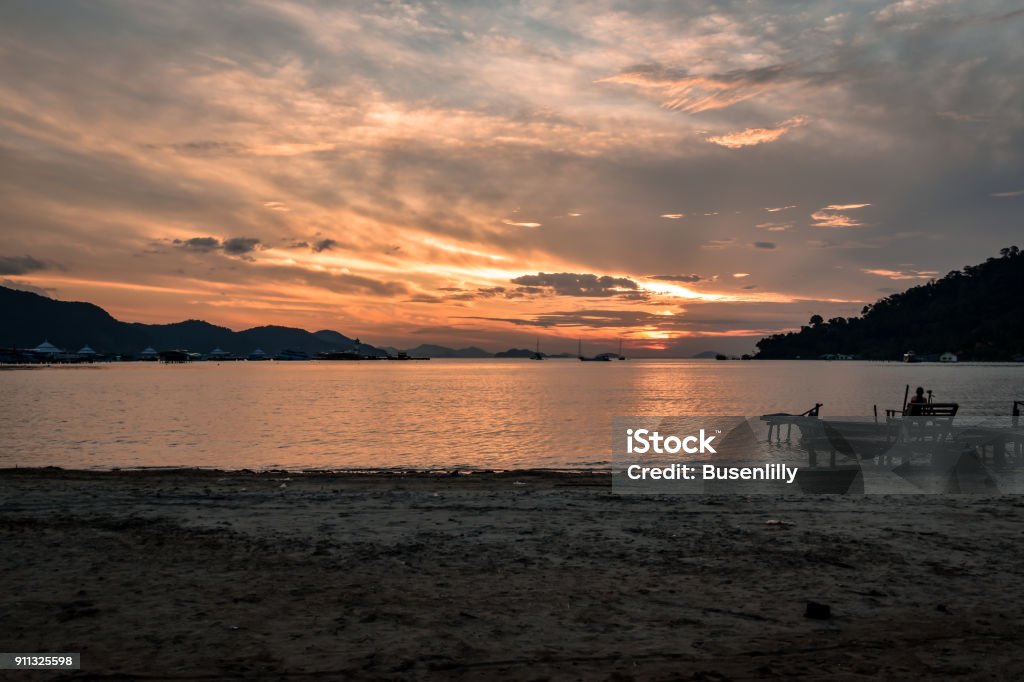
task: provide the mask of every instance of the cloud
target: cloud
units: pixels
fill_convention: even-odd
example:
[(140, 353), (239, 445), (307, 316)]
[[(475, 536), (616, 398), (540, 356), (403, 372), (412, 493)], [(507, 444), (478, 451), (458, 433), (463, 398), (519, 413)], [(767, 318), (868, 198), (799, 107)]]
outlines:
[[(123, 318), (165, 321), (201, 316), (231, 326), (273, 323), (358, 330), (366, 338), (395, 344), (413, 328), (442, 330), (465, 302), (487, 317), (531, 317), (566, 302), (551, 286), (508, 284), (522, 273), (707, 273), (700, 284), (632, 278), (642, 286), (599, 298), (603, 307), (631, 310), (646, 290), (660, 304), (689, 286), (738, 290), (752, 279), (734, 280), (729, 273), (757, 268), (753, 240), (785, 236), (755, 275), (765, 295), (873, 300), (884, 277), (864, 274), (885, 257), (893, 271), (915, 273), (898, 262), (920, 262), (940, 271), (981, 260), (1014, 238), (1010, 190), (1021, 189), (1024, 48), (1018, 19), (995, 21), (1004, 2), (893, 9), (887, 15), (927, 23), (926, 31), (893, 30), (876, 22), (877, 5), (809, 4), (796, 11), (781, 3), (614, 3), (510, 6), (379, 3), (358, 6), (293, 0), (232, 5), (228, 12), (209, 4), (77, 4), (74, 22), (53, 22), (45, 3), (20, 3), (0, 21), (0, 140), (0, 215), (4, 255), (34, 254), (52, 267), (23, 277), (66, 296), (95, 301)], [(229, 254), (222, 241), (238, 235), (265, 239), (249, 253)], [(446, 300), (403, 314), (400, 301), (419, 293)], [(910, 225), (927, 225), (927, 232), (907, 241), (874, 241)], [(744, 307), (747, 330), (785, 325)], [(481, 320), (472, 333), (495, 344), (511, 342)], [(814, 222), (822, 249), (810, 251), (800, 230)], [(657, 209), (686, 213), (687, 227), (657, 219)], [(774, 137), (796, 115), (814, 123)], [(59, 281), (54, 263), (69, 263), (76, 280)], [(876, 210), (832, 202), (872, 198)], [(313, 246), (329, 237), (344, 243), (317, 253)], [(196, 239), (169, 247), (166, 236)], [(108, 50), (91, 49), (100, 35)]]
[(1024, 196), (1024, 190), (1019, 190), (1017, 191), (1011, 191), (991, 193), (989, 196), (997, 198), (1013, 198), (1017, 197)]
[(209, 252), (220, 250), (231, 255), (241, 255), (254, 251), (261, 243), (260, 239), (247, 237), (236, 237), (227, 239), (222, 242), (216, 237), (195, 237), (187, 239), (174, 239), (173, 243), (188, 251), (201, 252)]
[(686, 214), (678, 213), (668, 213), (666, 214), (662, 214), (658, 217), (665, 219), (674, 220), (678, 220), (684, 218)]
[(735, 245), (735, 239), (731, 238), (726, 239), (710, 240), (701, 244), (701, 249), (716, 250), (721, 250), (729, 247)]
[(862, 269), (864, 273), (885, 277), (892, 280), (928, 280), (938, 276), (938, 271), (896, 270), (875, 268), (873, 269)]
[(870, 206), (872, 205), (868, 203), (859, 203), (855, 204), (834, 204), (826, 206), (821, 210), (834, 211), (842, 211), (862, 208)]
[(219, 239), (212, 237), (196, 237), (183, 240), (175, 238), (174, 243), (187, 250), (202, 252), (208, 252), (221, 248), (221, 243)]
[(842, 228), (851, 228), (863, 226), (864, 223), (840, 212), (841, 211), (860, 209), (872, 205), (869, 203), (856, 203), (854, 204), (830, 204), (812, 213), (811, 218), (813, 220), (812, 227)]
[(718, 135), (709, 136), (704, 138), (709, 142), (731, 149), (738, 149), (749, 146), (754, 146), (774, 142), (794, 128), (807, 124), (807, 119), (799, 116), (790, 119), (773, 128), (747, 128), (741, 131), (734, 132)]
[(512, 283), (527, 287), (536, 287), (562, 296), (601, 297), (616, 296), (632, 292), (637, 292), (640, 288), (637, 282), (625, 277), (600, 276), (592, 274), (566, 273), (542, 273), (535, 275), (526, 275), (511, 279)]
[(311, 247), (312, 251), (319, 253), (325, 251), (331, 250), (340, 244), (335, 239), (326, 238), (314, 242)]
[(222, 247), (225, 253), (233, 255), (239, 255), (249, 253), (258, 248), (261, 242), (259, 238), (241, 237), (230, 238), (224, 241)]
[(772, 250), (777, 248), (776, 243), (772, 242), (761, 241), (757, 241), (752, 244), (756, 249)]
[(517, 222), (504, 219), (503, 218), (502, 223), (509, 226), (521, 227), (530, 228), (534, 228), (541, 227), (543, 223), (533, 222)]
[(46, 264), (31, 256), (26, 255), (19, 257), (0, 257), (0, 275), (21, 275), (36, 271), (47, 269)]
[(702, 279), (699, 275), (693, 274), (679, 274), (677, 275), (658, 275), (649, 277), (649, 279), (663, 281), (690, 283), (695, 283), (701, 281)]
[(737, 278), (745, 278), (750, 276), (750, 273), (740, 272), (736, 272), (738, 273), (733, 273), (732, 277)]
[(899, 0), (889, 4), (875, 12), (875, 18), (879, 23), (894, 24), (902, 24), (902, 28), (914, 28), (924, 19), (928, 17), (928, 11), (936, 9), (943, 9), (949, 5), (949, 0)]
[(658, 63), (632, 65), (615, 75), (599, 79), (599, 83), (625, 84), (659, 93), (665, 108), (692, 114), (724, 108), (788, 84), (805, 82), (822, 77), (800, 73), (795, 63), (778, 64), (751, 69), (735, 69), (730, 71), (695, 74), (683, 69), (670, 68)]
[(47, 290), (25, 282), (7, 279), (2, 279), (0, 282), (0, 286), (20, 291), (24, 291), (50, 298), (52, 294)]
[(426, 294), (416, 294), (405, 300), (406, 303), (428, 303), (432, 304), (437, 303), (442, 303), (446, 300), (445, 298)]

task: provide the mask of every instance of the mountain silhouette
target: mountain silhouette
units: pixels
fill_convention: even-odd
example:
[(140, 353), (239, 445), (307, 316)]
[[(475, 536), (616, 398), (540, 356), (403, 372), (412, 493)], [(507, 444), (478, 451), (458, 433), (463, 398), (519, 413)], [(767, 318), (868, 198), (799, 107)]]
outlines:
[(244, 355), (259, 347), (270, 355), (288, 349), (310, 353), (344, 350), (356, 348), (364, 354), (384, 354), (370, 344), (363, 344), (335, 331), (323, 330), (313, 333), (302, 329), (280, 326), (261, 326), (238, 332), (200, 320), (190, 320), (169, 324), (128, 323), (117, 320), (100, 307), (90, 303), (59, 301), (33, 293), (0, 287), (0, 347), (32, 348), (46, 339), (60, 348), (75, 350), (87, 344), (100, 353), (111, 354), (137, 354), (149, 345), (157, 350), (182, 349), (206, 353), (218, 348), (230, 353)]
[(766, 337), (758, 342), (758, 359), (815, 358), (828, 354), (847, 354), (866, 359), (900, 359), (908, 350), (925, 357), (952, 351), (962, 360), (998, 361), (1019, 359), (1024, 353), (1024, 298), (1019, 295), (1024, 288), (1024, 256), (1016, 246), (1001, 249), (999, 258), (989, 258), (983, 263), (951, 272), (942, 278), (881, 299), (863, 308), (861, 316), (848, 318), (837, 317), (827, 321), (815, 314), (800, 331)]
[(430, 344), (422, 344), (414, 348), (410, 349), (406, 352), (411, 356), (416, 357), (451, 358), (488, 358), (493, 357), (493, 354), (477, 347), (468, 347), (460, 349), (454, 349), (442, 346)]

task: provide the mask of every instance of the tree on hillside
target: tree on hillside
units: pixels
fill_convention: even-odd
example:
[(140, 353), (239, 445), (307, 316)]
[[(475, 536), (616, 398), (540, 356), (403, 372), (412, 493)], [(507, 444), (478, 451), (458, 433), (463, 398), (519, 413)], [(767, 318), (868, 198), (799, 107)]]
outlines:
[(1000, 257), (987, 259), (984, 263), (966, 266), (939, 279), (881, 299), (863, 308), (861, 316), (848, 318), (835, 317), (825, 322), (819, 314), (811, 317), (809, 324), (798, 331), (772, 335), (758, 342), (758, 359), (816, 358), (826, 354), (848, 354), (869, 359), (897, 359), (910, 349), (920, 354), (940, 354), (950, 350), (965, 359), (988, 360), (1009, 360), (1024, 354), (1024, 257), (1016, 245), (1000, 249)]

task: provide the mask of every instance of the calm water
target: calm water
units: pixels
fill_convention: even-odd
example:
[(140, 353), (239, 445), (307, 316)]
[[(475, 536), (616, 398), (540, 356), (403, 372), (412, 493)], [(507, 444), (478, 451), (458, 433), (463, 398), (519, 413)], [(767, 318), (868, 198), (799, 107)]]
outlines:
[(1024, 398), (1024, 365), (956, 365), (843, 362), (725, 362), (690, 360), (634, 360), (606, 363), (582, 363), (572, 360), (527, 361), (511, 360), (433, 360), (429, 362), (297, 363), (204, 363), (176, 366), (142, 363), (0, 371), (0, 467), (53, 465), (74, 468), (169, 466), (308, 469), (416, 467), (518, 468), (525, 467), (592, 468), (608, 466), (613, 415), (754, 415), (777, 411), (800, 412), (821, 401), (824, 415), (870, 415), (874, 403), (882, 410), (901, 406), (905, 383), (935, 390), (935, 400), (960, 402), (962, 415), (1009, 415), (1012, 400)]

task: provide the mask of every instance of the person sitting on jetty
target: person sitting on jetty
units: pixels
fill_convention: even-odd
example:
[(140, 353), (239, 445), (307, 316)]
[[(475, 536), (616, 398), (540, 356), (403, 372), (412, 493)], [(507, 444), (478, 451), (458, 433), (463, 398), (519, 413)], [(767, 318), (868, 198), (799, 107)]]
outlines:
[(914, 395), (910, 400), (906, 408), (906, 414), (912, 416), (920, 416), (922, 413), (922, 406), (928, 402), (925, 396), (925, 390), (919, 386), (916, 390)]

